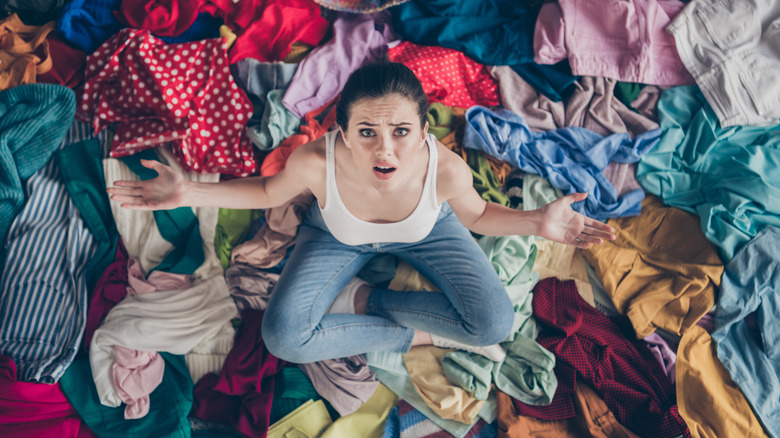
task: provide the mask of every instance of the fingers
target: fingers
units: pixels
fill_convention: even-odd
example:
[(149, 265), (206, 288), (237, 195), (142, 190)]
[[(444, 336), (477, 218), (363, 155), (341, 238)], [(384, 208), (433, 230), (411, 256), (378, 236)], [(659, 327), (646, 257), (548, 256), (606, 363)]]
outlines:
[(609, 225), (599, 221), (587, 217), (584, 223), (585, 227), (585, 230), (588, 234), (598, 236), (606, 239), (613, 240), (615, 239), (614, 233), (615, 231), (613, 227)]

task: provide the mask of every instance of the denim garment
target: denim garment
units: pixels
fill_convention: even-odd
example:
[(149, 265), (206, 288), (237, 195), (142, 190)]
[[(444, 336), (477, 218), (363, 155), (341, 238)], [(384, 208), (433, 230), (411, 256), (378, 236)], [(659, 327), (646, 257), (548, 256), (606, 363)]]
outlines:
[[(323, 221), (317, 203), (313, 203), (299, 230), (295, 247), (269, 301), (263, 323), (263, 336), (269, 350), (276, 356), (289, 362), (306, 363), (355, 355), (371, 351), (408, 352), (416, 328), (472, 345), (488, 345), (504, 341), (512, 330), (513, 306), (494, 269), (468, 231), (459, 221), (447, 203), (443, 204), (438, 220), (426, 238), (414, 243), (378, 243), (349, 246), (340, 242), (330, 234)], [(342, 289), (374, 255), (382, 253), (394, 254), (407, 262), (443, 292), (404, 292), (376, 289), (370, 294), (367, 305), (368, 315), (340, 314), (324, 314)]]
[[(738, 252), (725, 268), (715, 315), (716, 330), (712, 334), (712, 339), (717, 342), (717, 355), (733, 380), (740, 388), (769, 435), (775, 437), (780, 436), (780, 326), (776, 323), (780, 312), (780, 261), (776, 251), (780, 243), (780, 228), (767, 226)], [(756, 327), (751, 327), (747, 317), (755, 314)]]

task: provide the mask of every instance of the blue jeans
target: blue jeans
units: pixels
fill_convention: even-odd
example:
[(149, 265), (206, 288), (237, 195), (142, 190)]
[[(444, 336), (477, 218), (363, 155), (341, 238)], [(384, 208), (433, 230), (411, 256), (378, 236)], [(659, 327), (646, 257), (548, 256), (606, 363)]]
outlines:
[[(264, 342), (271, 353), (284, 360), (296, 363), (306, 363), (355, 355), (373, 351), (408, 352), (416, 329), (473, 345), (489, 345), (504, 341), (510, 334), (514, 315), (513, 306), (495, 270), (468, 231), (459, 221), (447, 203), (443, 205), (435, 226), (427, 237), (415, 243), (379, 243), (350, 246), (340, 242), (331, 235), (324, 223), (315, 200), (300, 227), (295, 246), (275, 287), (264, 317), (262, 328)], [(409, 263), (442, 292), (374, 290), (370, 293), (367, 304), (367, 315), (325, 313), (342, 289), (373, 256), (382, 253), (394, 254)]]

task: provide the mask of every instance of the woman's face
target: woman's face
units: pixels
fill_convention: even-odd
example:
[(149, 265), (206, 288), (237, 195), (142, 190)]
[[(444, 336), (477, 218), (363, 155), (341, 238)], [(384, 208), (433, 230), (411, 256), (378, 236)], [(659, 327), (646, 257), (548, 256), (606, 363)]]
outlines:
[(349, 110), (349, 119), (346, 133), (342, 128), (342, 136), (346, 145), (351, 151), (360, 175), (373, 187), (382, 191), (389, 190), (404, 184), (416, 176), (415, 171), (420, 168), (418, 159), (425, 147), (425, 137), (427, 130), (427, 122), (424, 128), (420, 126), (420, 117), (416, 104), (409, 99), (399, 94), (391, 94), (377, 98), (364, 98), (353, 103)]

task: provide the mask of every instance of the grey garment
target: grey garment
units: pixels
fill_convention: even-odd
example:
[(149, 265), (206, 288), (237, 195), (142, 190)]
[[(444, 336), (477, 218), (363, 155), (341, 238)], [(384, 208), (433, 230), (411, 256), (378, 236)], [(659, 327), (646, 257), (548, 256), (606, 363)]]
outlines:
[(276, 148), (286, 139), (297, 132), (302, 122), (299, 118), (285, 107), (282, 103), (282, 99), (284, 95), (286, 88), (272, 90), (267, 93), (266, 102), (259, 124), (248, 125), (246, 131), (247, 135), (255, 146), (262, 150), (267, 150)]
[(573, 92), (566, 101), (555, 102), (540, 93), (509, 67), (505, 66), (495, 66), (490, 69), (491, 74), (499, 83), (502, 106), (523, 117), (532, 130), (544, 131), (567, 127), (582, 127), (603, 135), (628, 132), (632, 138), (645, 132), (658, 128), (658, 124), (652, 120), (631, 110), (614, 96), (615, 80), (601, 77), (583, 77), (575, 83)]
[(354, 356), (299, 365), (311, 381), (317, 392), (324, 398), (343, 416), (353, 413), (374, 394), (379, 383), (370, 369), (363, 354)]
[(288, 87), (298, 67), (297, 63), (262, 62), (252, 58), (244, 58), (231, 66), (233, 75), (239, 87), (246, 92), (253, 106), (253, 114), (248, 125), (260, 124), (267, 101), (267, 95), (269, 91)]
[(235, 263), (228, 268), (225, 273), (227, 283), (230, 293), (240, 312), (248, 308), (260, 310), (265, 310), (274, 287), (279, 278), (279, 274), (262, 270), (250, 265), (241, 263)]
[(673, 35), (680, 58), (699, 86), (707, 101), (711, 105), (723, 128), (740, 125), (755, 125), (776, 124), (780, 118), (780, 0), (726, 0), (715, 2), (711, 0), (692, 0), (665, 29)]

